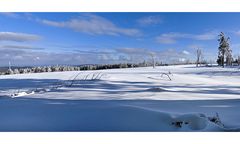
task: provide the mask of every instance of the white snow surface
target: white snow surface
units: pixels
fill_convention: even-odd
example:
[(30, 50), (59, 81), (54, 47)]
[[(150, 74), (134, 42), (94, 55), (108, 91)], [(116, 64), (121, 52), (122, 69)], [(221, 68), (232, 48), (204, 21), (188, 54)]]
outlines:
[[(196, 68), (194, 65), (179, 65), (177, 66), (161, 66), (154, 69), (150, 67), (88, 71), (55, 72), (47, 73), (18, 74), (12, 75), (0, 76), (0, 131), (240, 131), (240, 80), (240, 70), (237, 68), (201, 67)], [(208, 120), (216, 115), (217, 112), (221, 121), (221, 124)], [(166, 75), (161, 73), (169, 74), (171, 81)]]

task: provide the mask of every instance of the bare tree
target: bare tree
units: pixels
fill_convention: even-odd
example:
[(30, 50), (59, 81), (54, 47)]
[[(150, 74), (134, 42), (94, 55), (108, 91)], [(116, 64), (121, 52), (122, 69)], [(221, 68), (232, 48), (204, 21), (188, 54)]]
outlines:
[(9, 66), (8, 70), (11, 71), (12, 70), (11, 67), (11, 62), (9, 60)]
[(150, 51), (150, 55), (152, 59), (152, 64), (154, 69), (156, 64), (155, 59), (155, 53), (151, 52)]
[(232, 52), (232, 51), (229, 46), (226, 52), (226, 65), (231, 66), (233, 61)]
[(197, 55), (196, 66), (197, 67), (198, 67), (200, 63), (200, 59), (202, 56), (202, 52), (200, 48), (197, 48), (196, 55)]

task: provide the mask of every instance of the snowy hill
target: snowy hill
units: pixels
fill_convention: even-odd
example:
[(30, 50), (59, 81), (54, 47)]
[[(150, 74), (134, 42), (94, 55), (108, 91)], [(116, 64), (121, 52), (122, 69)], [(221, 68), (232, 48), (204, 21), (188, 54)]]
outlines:
[(0, 131), (240, 131), (240, 116), (239, 112), (240, 104), (240, 80), (240, 70), (236, 68), (202, 67), (197, 68), (191, 65), (187, 66), (180, 65), (178, 66), (168, 66), (158, 67), (154, 69), (149, 67), (143, 68), (116, 69), (106, 70), (41, 73), (9, 75), (0, 76), (0, 112), (1, 116), (0, 121)]

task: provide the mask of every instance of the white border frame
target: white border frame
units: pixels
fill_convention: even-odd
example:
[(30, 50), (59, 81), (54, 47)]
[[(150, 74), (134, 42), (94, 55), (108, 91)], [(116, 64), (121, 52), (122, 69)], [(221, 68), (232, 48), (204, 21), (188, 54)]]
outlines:
[[(0, 12), (240, 12), (240, 4), (239, 0), (60, 0), (0, 0)], [(240, 133), (182, 133), (184, 132), (176, 133), (132, 133), (121, 133), (117, 132), (111, 133), (97, 133), (92, 133), (0, 133), (0, 143), (5, 144), (61, 144), (59, 143), (68, 144), (124, 144), (129, 143), (136, 144), (161, 144), (159, 143), (168, 144), (224, 144), (229, 143), (234, 144), (238, 144), (239, 142)]]
[(239, 0), (0, 0), (0, 11), (5, 12), (24, 12), (28, 11), (35, 12), (71, 12), (75, 11), (80, 12), (194, 12), (223, 12), (221, 11), (228, 12), (236, 12), (240, 11), (240, 4)]
[(111, 133), (107, 132), (89, 132), (81, 133), (77, 132), (77, 133), (72, 132), (68, 133), (64, 132), (56, 133), (32, 133), (27, 132), (23, 133), (0, 133), (0, 142), (3, 144), (17, 144), (21, 143), (26, 144), (224, 144), (228, 143), (235, 144), (239, 144), (239, 139), (240, 133), (216, 133), (212, 132), (210, 133), (184, 132), (176, 133), (171, 132), (167, 133), (151, 132), (141, 132), (137, 133), (129, 132), (128, 133), (122, 132), (115, 132)]

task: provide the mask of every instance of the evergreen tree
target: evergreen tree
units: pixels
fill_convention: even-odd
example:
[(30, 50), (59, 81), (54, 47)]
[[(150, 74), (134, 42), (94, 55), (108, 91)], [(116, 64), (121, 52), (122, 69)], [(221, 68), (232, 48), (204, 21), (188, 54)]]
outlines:
[(219, 35), (219, 40), (218, 38), (219, 43), (218, 52), (218, 57), (217, 61), (218, 65), (220, 65), (224, 67), (225, 58), (226, 54), (228, 58), (228, 62), (230, 62), (230, 57), (232, 57), (231, 55), (231, 51), (229, 45), (229, 38), (230, 37), (226, 38), (223, 32), (222, 31)]
[(240, 65), (240, 56), (238, 56), (237, 61), (238, 65)]

